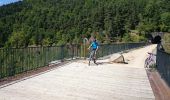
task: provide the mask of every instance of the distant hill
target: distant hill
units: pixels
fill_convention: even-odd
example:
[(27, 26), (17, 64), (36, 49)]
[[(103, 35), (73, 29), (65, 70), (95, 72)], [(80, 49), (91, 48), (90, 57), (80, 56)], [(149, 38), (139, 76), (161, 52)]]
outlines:
[[(96, 36), (99, 41), (108, 43), (112, 41), (120, 41), (124, 40), (133, 41), (133, 39), (126, 39), (131, 35), (128, 35), (131, 30), (136, 30), (140, 33), (138, 35), (143, 37), (147, 36), (146, 34), (153, 31), (170, 31), (170, 0), (24, 0), (19, 2), (0, 7), (0, 46), (25, 47), (32, 45), (51, 45), (55, 44), (57, 45), (69, 43), (78, 43), (82, 42), (82, 37)], [(134, 41), (142, 41), (142, 39), (138, 39)]]

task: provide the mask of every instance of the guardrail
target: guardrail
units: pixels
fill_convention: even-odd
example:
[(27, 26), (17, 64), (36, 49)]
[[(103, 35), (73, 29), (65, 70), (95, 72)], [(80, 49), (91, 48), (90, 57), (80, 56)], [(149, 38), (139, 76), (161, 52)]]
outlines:
[(162, 78), (166, 81), (169, 86), (170, 86), (170, 54), (165, 52), (161, 50), (157, 47), (157, 56), (156, 61), (157, 69), (159, 72)]
[(127, 50), (140, 47), (147, 45), (146, 43), (116, 43), (114, 44), (104, 44), (99, 46), (98, 57), (101, 57), (109, 55), (115, 53)]
[[(45, 47), (36, 47), (22, 48), (16, 49), (18, 48), (8, 48), (0, 49), (0, 79), (11, 76), (13, 76), (20, 73), (26, 72), (32, 70), (34, 70), (41, 67), (48, 66), (50, 62), (55, 61), (61, 61), (61, 62), (67, 59), (78, 59), (82, 57), (88, 57), (88, 51), (86, 48), (86, 47), (78, 45), (62, 45), (64, 46)], [(118, 52), (122, 51), (139, 47), (147, 45), (144, 43), (118, 43), (116, 44), (104, 44), (100, 45), (98, 53), (98, 57), (102, 57), (108, 55)]]

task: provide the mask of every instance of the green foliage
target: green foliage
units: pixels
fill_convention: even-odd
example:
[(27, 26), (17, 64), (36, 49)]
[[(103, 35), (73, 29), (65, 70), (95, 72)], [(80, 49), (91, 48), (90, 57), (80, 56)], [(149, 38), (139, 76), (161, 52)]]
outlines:
[(163, 39), (164, 43), (163, 46), (166, 52), (170, 53), (170, 33), (166, 33), (166, 35), (165, 33)]
[(145, 39), (144, 35), (140, 35), (135, 33), (126, 33), (128, 34), (124, 34), (126, 35), (122, 38), (123, 42), (146, 42), (146, 37)]
[[(83, 36), (88, 38), (91, 37), (92, 33), (97, 32), (96, 37), (102, 42), (111, 43), (109, 42), (114, 41), (121, 40), (124, 36), (127, 38), (131, 41), (136, 41), (140, 40), (140, 38), (136, 40), (130, 40), (132, 39), (137, 39), (133, 37), (128, 37), (129, 30), (137, 30), (141, 33), (146, 33), (154, 31), (170, 31), (169, 18), (170, 20), (170, 1), (168, 0), (23, 0), (23, 1), (8, 5), (0, 7), (0, 46), (4, 46), (5, 43), (7, 47), (8, 46), (18, 46), (18, 47), (22, 46), (26, 47), (30, 45), (48, 45), (50, 46), (54, 44), (57, 45), (71, 43), (77, 43), (82, 41)], [(19, 43), (13, 41), (17, 38), (12, 34), (18, 34), (22, 36), (23, 34), (23, 39), (19, 40)], [(21, 42), (24, 40), (23, 44)]]
[(11, 47), (16, 47), (17, 48), (23, 46), (24, 46), (24, 41), (25, 43), (24, 38), (25, 40), (25, 34), (22, 32), (15, 32), (13, 33), (12, 33), (11, 37), (10, 37), (8, 42), (7, 45)]
[(143, 33), (141, 32), (149, 33), (154, 31), (155, 29), (155, 25), (151, 23), (145, 23), (147, 24), (139, 23), (139, 26), (138, 24), (137, 28), (139, 31), (139, 32)]
[(170, 33), (165, 33), (163, 39), (165, 43), (170, 43)]
[(135, 34), (132, 34), (129, 33), (125, 34), (125, 35), (123, 39), (123, 42), (137, 42), (138, 38)]
[(163, 31), (170, 32), (170, 12), (166, 12), (162, 14), (161, 15), (161, 23), (162, 21), (161, 27), (162, 25), (161, 30)]

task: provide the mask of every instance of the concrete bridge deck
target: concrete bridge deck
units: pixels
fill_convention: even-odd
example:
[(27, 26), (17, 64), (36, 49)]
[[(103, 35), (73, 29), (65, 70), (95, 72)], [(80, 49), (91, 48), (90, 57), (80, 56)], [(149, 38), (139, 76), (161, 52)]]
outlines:
[(129, 64), (117, 64), (109, 62), (109, 59), (102, 60), (98, 61), (99, 65), (94, 65), (88, 66), (88, 64), (84, 61), (71, 62), (68, 64), (61, 67), (58, 67), (52, 70), (27, 79), (5, 87), (0, 88), (0, 100), (154, 100), (155, 98), (147, 76), (146, 71), (144, 67), (144, 61), (147, 55), (147, 52), (151, 52), (155, 47), (155, 45), (151, 45), (153, 46), (148, 46), (140, 49), (134, 50), (128, 53), (124, 54), (126, 60)]

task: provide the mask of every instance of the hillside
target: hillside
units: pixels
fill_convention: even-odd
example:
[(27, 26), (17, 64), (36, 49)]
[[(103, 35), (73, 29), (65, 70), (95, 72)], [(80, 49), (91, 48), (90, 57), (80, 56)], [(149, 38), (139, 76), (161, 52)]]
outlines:
[[(100, 42), (104, 42), (108, 43), (119, 39), (119, 41), (127, 40), (126, 38), (128, 37), (131, 30), (137, 30), (140, 38), (134, 41), (144, 41), (143, 37), (148, 33), (154, 31), (170, 31), (170, 0), (22, 0), (24, 1), (0, 7), (0, 46), (13, 47), (26, 47), (30, 45), (53, 45), (51, 44), (59, 45), (69, 43), (78, 43), (82, 42), (82, 37), (86, 37), (88, 38), (92, 35), (97, 37)], [(130, 42), (135, 40), (131, 39)]]

